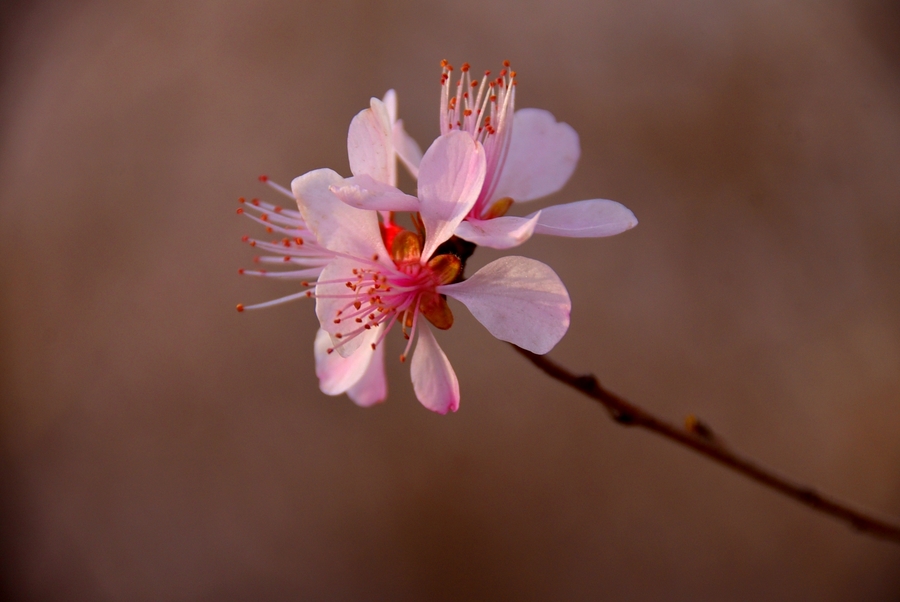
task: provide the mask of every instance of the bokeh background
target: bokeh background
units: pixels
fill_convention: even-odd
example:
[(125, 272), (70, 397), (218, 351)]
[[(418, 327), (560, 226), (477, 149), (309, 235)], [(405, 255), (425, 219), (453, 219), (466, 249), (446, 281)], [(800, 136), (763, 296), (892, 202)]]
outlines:
[[(281, 182), (324, 165), (347, 174), (346, 129), (353, 115), (393, 86), (408, 130), (425, 146), (437, 134), (440, 58), (493, 70), (508, 58), (519, 73), (518, 106), (546, 108), (580, 132), (583, 153), (578, 171), (564, 190), (546, 203), (601, 197), (616, 199), (635, 211), (641, 225), (616, 238), (592, 240), (533, 239), (519, 251), (552, 265), (568, 285), (574, 304), (572, 328), (550, 356), (676, 422), (695, 412), (738, 449), (785, 473), (885, 516), (900, 516), (900, 11), (895, 2), (643, 1), (214, 1), (84, 2), (12, 2), (3, 10), (0, 70), (0, 364), (3, 587), (8, 600), (900, 600), (900, 547), (866, 537), (651, 435), (613, 425), (601, 409), (535, 370), (456, 305), (457, 324), (439, 339), (460, 377), (463, 399), (457, 415), (435, 416), (414, 401), (407, 366), (389, 361), (390, 399), (369, 411), (318, 392), (311, 357), (316, 323), (310, 303), (238, 315), (233, 306), (288, 294), (291, 285), (238, 277), (254, 256), (239, 236), (261, 232), (235, 212), (239, 195), (281, 202), (255, 179), (262, 172)], [(475, 264), (495, 256), (480, 249)]]

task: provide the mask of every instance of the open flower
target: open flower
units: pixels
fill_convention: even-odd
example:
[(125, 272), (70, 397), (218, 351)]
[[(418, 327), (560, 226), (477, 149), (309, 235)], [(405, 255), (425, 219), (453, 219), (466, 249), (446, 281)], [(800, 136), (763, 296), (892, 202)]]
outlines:
[[(249, 202), (239, 199), (245, 206), (237, 210), (265, 227), (268, 232), (282, 235), (281, 239), (269, 242), (244, 236), (243, 241), (270, 254), (255, 258), (255, 262), (293, 268), (288, 270), (238, 270), (241, 274), (272, 278), (300, 280), (305, 290), (266, 302), (247, 306), (238, 304), (238, 311), (263, 308), (308, 297), (309, 283), (315, 281), (325, 266), (335, 258), (334, 253), (319, 244), (300, 213), (254, 199)], [(397, 100), (395, 91), (389, 90), (382, 99), (372, 98), (369, 107), (355, 116), (351, 123), (348, 134), (348, 156), (354, 176), (364, 176), (379, 184), (396, 185), (397, 179), (396, 165), (399, 158), (415, 177), (422, 154), (417, 144), (405, 131), (397, 115)], [(321, 329), (315, 339), (316, 370), (322, 392), (331, 395), (346, 393), (357, 405), (366, 406), (385, 400), (387, 394), (383, 351), (355, 354), (351, 359), (318, 351), (329, 339), (328, 334)], [(295, 202), (293, 193), (263, 176), (259, 179)], [(387, 215), (384, 224), (390, 228), (393, 222)]]
[(579, 135), (567, 124), (558, 122), (549, 111), (534, 109), (515, 110), (516, 73), (510, 70), (508, 61), (497, 78), (491, 78), (487, 71), (480, 83), (470, 77), (469, 64), (463, 64), (454, 95), (450, 95), (452, 66), (443, 61), (440, 125), (442, 136), (457, 131), (466, 131), (484, 146), (486, 157), (485, 181), (476, 202), (456, 231), (457, 236), (477, 244), (500, 249), (514, 247), (526, 241), (534, 233), (571, 237), (599, 237), (617, 234), (635, 226), (638, 222), (632, 212), (615, 201), (596, 199), (553, 206), (523, 217), (505, 215), (514, 202), (525, 202), (543, 197), (560, 190), (572, 175), (580, 155)]
[[(466, 132), (455, 132), (438, 138), (426, 152), (419, 166), (418, 198), (407, 195), (367, 174), (345, 179), (329, 169), (317, 170), (296, 178), (291, 186), (304, 220), (316, 236), (318, 243), (336, 256), (323, 270), (315, 287), (316, 313), (329, 339), (317, 338), (316, 355), (339, 356), (363, 364), (378, 350), (388, 331), (398, 324), (409, 341), (400, 359), (406, 360), (414, 340), (418, 341), (411, 359), (412, 383), (418, 399), (428, 408), (442, 414), (459, 408), (459, 385), (455, 374), (425, 321), (442, 330), (451, 327), (454, 319), (445, 297), (452, 297), (463, 303), (494, 336), (539, 354), (548, 352), (563, 336), (569, 325), (570, 300), (562, 282), (547, 265), (523, 257), (506, 257), (489, 264), (466, 280), (460, 281), (462, 265), (458, 257), (441, 249), (475, 205), (484, 184), (486, 170), (485, 147)], [(386, 248), (376, 211), (355, 208), (350, 204), (360, 204), (383, 211), (413, 211), (421, 217), (422, 233), (401, 231)], [(365, 371), (337, 362), (333, 372), (324, 378), (353, 380)]]

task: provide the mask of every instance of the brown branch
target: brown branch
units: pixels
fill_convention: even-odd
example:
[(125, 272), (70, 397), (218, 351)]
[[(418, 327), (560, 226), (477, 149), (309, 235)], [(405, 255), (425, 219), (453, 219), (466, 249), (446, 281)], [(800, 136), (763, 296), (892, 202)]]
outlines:
[(512, 345), (516, 350), (551, 377), (574, 388), (600, 403), (615, 421), (625, 426), (642, 427), (687, 447), (780, 493), (814, 509), (846, 522), (862, 532), (900, 544), (900, 527), (851, 508), (846, 504), (821, 494), (807, 486), (795, 483), (770, 471), (728, 449), (707, 426), (692, 416), (688, 417), (685, 428), (680, 428), (627, 401), (603, 388), (593, 375), (576, 375), (549, 359)]

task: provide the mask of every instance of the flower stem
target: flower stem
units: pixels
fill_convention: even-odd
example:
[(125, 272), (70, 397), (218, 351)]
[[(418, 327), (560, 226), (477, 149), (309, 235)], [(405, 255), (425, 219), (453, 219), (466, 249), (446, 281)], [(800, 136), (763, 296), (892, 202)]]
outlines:
[(805, 505), (845, 522), (864, 533), (900, 544), (900, 526), (891, 523), (850, 507), (845, 503), (819, 493), (810, 487), (794, 482), (767, 469), (729, 449), (713, 432), (710, 428), (692, 416), (688, 417), (684, 428), (678, 427), (627, 401), (602, 387), (594, 375), (577, 375), (544, 356), (538, 355), (513, 345), (515, 349), (540, 369), (553, 378), (577, 390), (600, 403), (609, 413), (612, 419), (624, 426), (642, 427), (682, 445), (774, 490)]

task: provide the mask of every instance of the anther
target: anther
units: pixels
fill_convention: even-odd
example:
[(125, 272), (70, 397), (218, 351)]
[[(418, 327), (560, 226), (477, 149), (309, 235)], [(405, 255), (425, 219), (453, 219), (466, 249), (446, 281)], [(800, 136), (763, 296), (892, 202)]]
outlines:
[(249, 236), (247, 235), (245, 235), (241, 238), (242, 242), (247, 242), (249, 240)]
[(238, 208), (236, 211), (237, 214), (242, 214), (244, 213), (244, 209), (242, 208)]
[(245, 269), (241, 268), (237, 270), (239, 275), (243, 275), (244, 274), (244, 270)]
[(242, 304), (237, 304), (236, 309), (239, 312), (243, 312), (244, 310), (244, 305)]
[(264, 183), (268, 181), (268, 176), (266, 175), (260, 175), (258, 179), (259, 179), (259, 181)]

